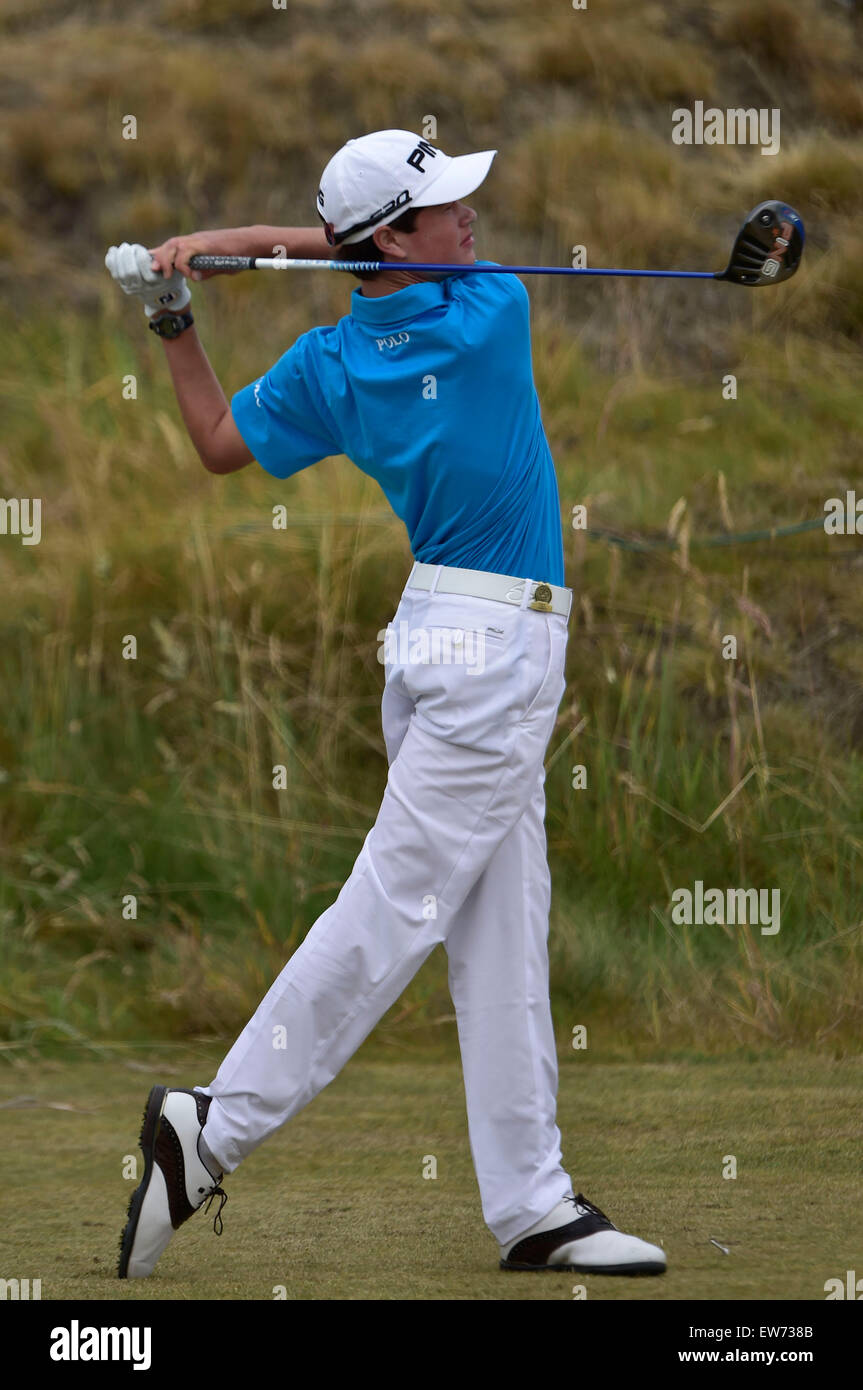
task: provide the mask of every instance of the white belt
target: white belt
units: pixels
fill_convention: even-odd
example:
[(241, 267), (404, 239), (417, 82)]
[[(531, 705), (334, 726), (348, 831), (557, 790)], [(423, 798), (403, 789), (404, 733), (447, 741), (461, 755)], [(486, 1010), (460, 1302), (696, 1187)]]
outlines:
[[(504, 602), (538, 611), (560, 614), (569, 619), (573, 593), (567, 588), (533, 580), (462, 568), (415, 562), (405, 587), (444, 593), (461, 594)], [(528, 585), (528, 597), (525, 603), (525, 589)]]

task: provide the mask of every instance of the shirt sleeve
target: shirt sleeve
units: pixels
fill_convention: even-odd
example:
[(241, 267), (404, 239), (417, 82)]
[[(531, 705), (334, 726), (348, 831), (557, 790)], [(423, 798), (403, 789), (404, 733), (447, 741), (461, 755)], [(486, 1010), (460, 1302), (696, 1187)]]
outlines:
[(266, 471), (280, 478), (287, 478), (324, 458), (342, 453), (343, 449), (334, 436), (332, 423), (314, 371), (307, 334), (300, 337), (267, 373), (235, 394), (230, 403), (234, 421), (249, 450)]

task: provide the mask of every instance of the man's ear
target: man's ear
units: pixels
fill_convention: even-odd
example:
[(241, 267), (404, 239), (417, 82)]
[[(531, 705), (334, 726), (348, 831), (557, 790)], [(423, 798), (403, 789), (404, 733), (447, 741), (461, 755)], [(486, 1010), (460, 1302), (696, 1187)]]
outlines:
[(375, 230), (373, 234), (373, 241), (382, 255), (404, 260), (408, 258), (405, 248), (399, 245), (397, 235), (388, 224)]

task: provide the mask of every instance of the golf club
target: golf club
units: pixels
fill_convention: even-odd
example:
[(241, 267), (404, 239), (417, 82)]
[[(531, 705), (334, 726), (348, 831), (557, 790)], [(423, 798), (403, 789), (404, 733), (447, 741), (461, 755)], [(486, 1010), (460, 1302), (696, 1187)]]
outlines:
[(737, 235), (727, 267), (722, 272), (601, 268), (547, 267), (524, 265), (420, 263), (403, 263), (322, 259), (259, 258), (238, 256), (195, 254), (188, 261), (193, 270), (290, 269), (321, 269), (350, 272), (357, 270), (373, 272), (388, 269), (411, 271), (567, 275), (694, 279), (713, 279), (751, 287), (776, 284), (788, 279), (796, 272), (802, 255), (805, 233), (801, 217), (794, 209), (781, 201), (767, 200), (753, 209)]

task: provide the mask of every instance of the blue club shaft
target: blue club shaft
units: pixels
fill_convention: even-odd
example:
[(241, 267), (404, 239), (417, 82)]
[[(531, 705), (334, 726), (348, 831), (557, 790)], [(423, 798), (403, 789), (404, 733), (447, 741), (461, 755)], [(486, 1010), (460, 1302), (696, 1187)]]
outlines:
[(370, 261), (344, 261), (336, 259), (309, 259), (269, 258), (195, 254), (189, 259), (192, 269), (210, 270), (267, 269), (280, 270), (329, 270), (339, 272), (363, 271), (367, 272), (392, 271), (541, 275), (594, 276), (645, 278), (719, 279), (723, 276), (718, 272), (576, 267), (556, 267), (524, 265), (434, 263), (405, 263)]
[(472, 271), (478, 273), (570, 275), (658, 278), (717, 278), (713, 272), (684, 271), (669, 270), (665, 271), (605, 268), (547, 267), (524, 265), (464, 265), (440, 263), (404, 263), (400, 264), (373, 262), (342, 262), (332, 261), (332, 267), (347, 270), (358, 269), (451, 272)]

